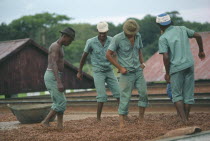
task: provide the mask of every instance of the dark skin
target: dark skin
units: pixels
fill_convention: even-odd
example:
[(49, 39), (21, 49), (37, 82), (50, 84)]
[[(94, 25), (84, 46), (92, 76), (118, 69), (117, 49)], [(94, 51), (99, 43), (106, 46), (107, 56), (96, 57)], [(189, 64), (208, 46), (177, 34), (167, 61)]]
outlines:
[[(69, 36), (64, 34), (55, 42), (57, 43), (52, 44), (49, 49), (48, 60), (48, 69), (52, 69), (53, 72), (56, 80), (57, 81), (57, 85), (58, 89), (60, 92), (64, 92), (64, 87), (62, 83), (61, 79), (58, 75), (58, 72), (63, 72), (64, 68), (64, 52), (62, 46), (68, 46), (74, 39)], [(63, 129), (63, 113), (57, 113), (56, 111), (52, 110), (51, 110), (47, 116), (41, 123), (42, 126), (46, 127), (50, 126), (49, 123), (50, 119), (57, 115), (57, 128), (59, 129)]]
[[(125, 70), (127, 69), (123, 67), (115, 60), (113, 56), (114, 56), (114, 52), (110, 50), (108, 50), (106, 54), (107, 59), (118, 69), (121, 74), (125, 74), (129, 71)], [(125, 120), (128, 118), (127, 115), (119, 115), (120, 127), (120, 128), (124, 128), (125, 126)], [(127, 38), (130, 42), (133, 48), (135, 41), (135, 35), (131, 35), (125, 34)], [(143, 107), (139, 107), (139, 120), (142, 121), (144, 117), (145, 108)], [(139, 52), (139, 61), (141, 64), (140, 68), (141, 67), (143, 69), (146, 67), (143, 65), (144, 61), (142, 52), (141, 51), (140, 49)]]
[[(80, 65), (78, 70), (77, 77), (79, 80), (82, 80), (83, 75), (82, 74), (82, 69), (84, 65), (88, 55), (90, 54), (86, 52), (84, 52), (80, 61)], [(107, 32), (98, 32), (98, 38), (100, 42), (102, 45), (103, 47), (105, 43), (107, 38)]]
[(62, 92), (64, 91), (64, 87), (60, 78), (58, 75), (58, 72), (63, 72), (64, 66), (64, 52), (62, 46), (65, 45), (63, 46), (68, 46), (73, 40), (72, 38), (66, 35), (62, 35), (62, 36), (56, 43), (58, 44), (53, 44), (53, 45), (49, 47), (48, 62), (48, 69), (52, 69), (53, 72), (55, 76), (55, 78), (57, 82), (57, 86), (59, 91)]
[[(82, 80), (83, 75), (82, 73), (82, 69), (84, 65), (87, 58), (88, 54), (87, 52), (84, 52), (80, 61), (80, 66), (78, 70), (77, 77), (79, 80)], [(103, 46), (104, 46), (107, 38), (107, 32), (98, 32), (98, 38), (100, 42), (102, 45)], [(98, 102), (97, 111), (97, 120), (100, 121), (101, 119), (101, 115), (103, 107), (104, 102), (103, 104), (103, 102)], [(117, 100), (119, 104), (119, 99), (117, 99)]]
[[(184, 101), (177, 101), (179, 102), (175, 102), (175, 106), (177, 110), (177, 112), (180, 116), (183, 122), (183, 123), (187, 123), (188, 119), (189, 119), (189, 115), (191, 107), (191, 104), (186, 104), (182, 102)], [(198, 56), (201, 60), (202, 62), (205, 58), (205, 54), (203, 49), (203, 45), (202, 38), (199, 34), (195, 32), (193, 36), (193, 38), (195, 38), (198, 44), (199, 49)], [(169, 55), (168, 53), (164, 53), (163, 56), (163, 60), (166, 72), (165, 77), (166, 82), (169, 83), (170, 83), (170, 77), (169, 73), (170, 69), (170, 62)], [(164, 28), (165, 27), (160, 26), (162, 32), (164, 33), (164, 32), (170, 25), (169, 26)]]

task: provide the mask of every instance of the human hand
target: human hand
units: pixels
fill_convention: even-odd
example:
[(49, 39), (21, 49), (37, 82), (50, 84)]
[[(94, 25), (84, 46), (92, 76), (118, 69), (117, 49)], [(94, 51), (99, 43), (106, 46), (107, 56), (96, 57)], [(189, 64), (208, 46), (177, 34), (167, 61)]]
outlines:
[(62, 83), (60, 82), (58, 82), (57, 85), (58, 89), (60, 92), (64, 92), (64, 87)]
[(205, 58), (205, 54), (202, 50), (202, 52), (199, 52), (198, 55), (202, 62)]
[(126, 68), (123, 67), (122, 66), (119, 70), (121, 74), (126, 74), (127, 72)]
[(143, 62), (140, 66), (143, 70), (146, 66)]
[(83, 76), (82, 72), (78, 72), (77, 74), (77, 78), (80, 80), (82, 80)]
[(169, 74), (165, 74), (165, 79), (167, 83), (170, 83), (170, 75)]

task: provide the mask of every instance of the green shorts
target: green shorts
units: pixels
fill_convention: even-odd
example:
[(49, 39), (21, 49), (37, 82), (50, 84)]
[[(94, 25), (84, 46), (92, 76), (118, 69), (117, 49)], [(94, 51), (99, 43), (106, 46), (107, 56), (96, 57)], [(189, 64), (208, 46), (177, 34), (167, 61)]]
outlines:
[(51, 96), (51, 98), (53, 102), (51, 109), (59, 113), (63, 114), (66, 108), (66, 104), (67, 102), (66, 98), (64, 94), (64, 92), (60, 92), (57, 87), (57, 81), (55, 79), (54, 73), (51, 71), (48, 70), (45, 72), (44, 79), (46, 87), (49, 92)]
[(182, 101), (186, 104), (192, 104), (196, 103), (194, 101), (194, 66), (193, 66), (191, 67), (190, 67), (181, 71), (171, 74), (170, 79), (171, 83), (172, 97), (172, 101), (175, 102)]
[(103, 71), (95, 72), (93, 74), (95, 87), (96, 89), (97, 95), (96, 100), (97, 98), (97, 102), (107, 102), (107, 96), (106, 92), (105, 83), (107, 83), (107, 85), (112, 93), (113, 97), (116, 98), (120, 98), (120, 92), (119, 85), (117, 79), (114, 74), (112, 70), (111, 71), (107, 71), (101, 72)]

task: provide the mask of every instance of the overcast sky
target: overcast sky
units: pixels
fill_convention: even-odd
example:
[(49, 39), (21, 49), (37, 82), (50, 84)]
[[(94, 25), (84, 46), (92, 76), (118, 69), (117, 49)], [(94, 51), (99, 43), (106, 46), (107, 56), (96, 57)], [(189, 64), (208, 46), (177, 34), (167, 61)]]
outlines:
[(210, 0), (102, 0), (43, 0), (0, 0), (0, 23), (4, 22), (8, 24), (13, 20), (25, 15), (33, 15), (39, 13), (46, 12), (60, 14), (64, 14), (75, 19), (70, 23), (86, 23), (95, 24), (101, 21), (107, 21), (112, 22), (115, 24), (123, 23), (128, 17), (134, 17), (140, 19), (144, 17), (145, 15), (150, 14), (155, 16), (161, 13), (169, 11), (175, 11), (173, 10), (179, 11), (182, 17), (186, 20), (200, 22), (204, 23), (205, 22), (210, 22)]

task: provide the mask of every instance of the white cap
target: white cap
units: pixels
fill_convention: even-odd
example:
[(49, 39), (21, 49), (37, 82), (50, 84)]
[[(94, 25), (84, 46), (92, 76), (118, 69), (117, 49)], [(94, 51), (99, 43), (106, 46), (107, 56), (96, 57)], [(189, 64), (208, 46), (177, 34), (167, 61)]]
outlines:
[(156, 17), (156, 23), (160, 23), (158, 24), (165, 26), (170, 24), (171, 23), (171, 19), (169, 15), (165, 13), (161, 14)]
[(100, 22), (97, 24), (97, 28), (98, 32), (106, 32), (110, 29), (108, 29), (108, 25), (107, 22)]

